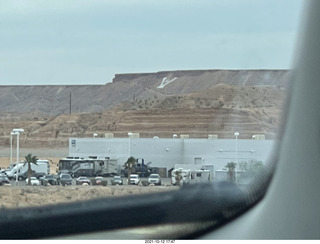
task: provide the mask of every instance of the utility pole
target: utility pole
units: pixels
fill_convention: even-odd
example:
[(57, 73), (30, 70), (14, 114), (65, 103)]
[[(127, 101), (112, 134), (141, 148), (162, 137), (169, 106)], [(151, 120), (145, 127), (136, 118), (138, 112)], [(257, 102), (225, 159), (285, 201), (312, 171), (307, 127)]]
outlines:
[(71, 114), (72, 110), (71, 112), (72, 105), (71, 92), (70, 90), (70, 95), (69, 108), (69, 115), (71, 115)]

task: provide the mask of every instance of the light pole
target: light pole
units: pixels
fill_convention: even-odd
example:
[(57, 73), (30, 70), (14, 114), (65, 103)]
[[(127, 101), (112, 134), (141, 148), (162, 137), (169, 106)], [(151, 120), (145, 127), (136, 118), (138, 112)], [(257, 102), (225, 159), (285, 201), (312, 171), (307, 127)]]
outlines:
[[(238, 144), (237, 139), (239, 135), (239, 132), (235, 132), (234, 135), (236, 138), (236, 151), (235, 149), (236, 153), (236, 161), (235, 164), (236, 162), (236, 166), (237, 168), (238, 160)], [(235, 169), (235, 179), (237, 183), (237, 176), (236, 167)]]
[[(20, 133), (24, 132), (24, 129), (20, 129), (22, 128), (18, 129), (13, 129), (12, 132), (17, 135), (17, 151), (16, 160), (16, 164), (18, 167), (19, 159), (19, 137)], [(16, 184), (18, 181), (18, 168), (17, 166), (16, 179)]]
[(131, 133), (133, 132), (128, 132), (128, 136), (129, 140), (128, 138), (129, 142), (128, 147), (129, 157), (128, 158), (132, 157), (131, 156), (131, 138), (133, 134)]
[(237, 139), (239, 135), (239, 133), (237, 132), (235, 132), (234, 135), (236, 138), (236, 165), (238, 160), (238, 156), (237, 153), (238, 155), (238, 150)]
[(13, 137), (12, 139), (13, 135), (15, 135), (14, 131), (13, 133), (12, 131), (10, 134), (10, 166), (12, 166), (12, 161), (13, 155), (12, 150), (13, 144), (12, 146), (13, 142)]

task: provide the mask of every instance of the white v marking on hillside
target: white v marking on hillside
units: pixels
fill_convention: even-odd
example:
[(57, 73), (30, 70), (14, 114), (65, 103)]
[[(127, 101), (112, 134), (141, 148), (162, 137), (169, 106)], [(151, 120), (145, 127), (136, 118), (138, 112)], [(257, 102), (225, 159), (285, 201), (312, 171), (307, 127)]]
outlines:
[(170, 80), (167, 79), (167, 77), (164, 77), (161, 83), (157, 88), (162, 88), (160, 89), (164, 88), (164, 87), (172, 82), (178, 78), (176, 77)]

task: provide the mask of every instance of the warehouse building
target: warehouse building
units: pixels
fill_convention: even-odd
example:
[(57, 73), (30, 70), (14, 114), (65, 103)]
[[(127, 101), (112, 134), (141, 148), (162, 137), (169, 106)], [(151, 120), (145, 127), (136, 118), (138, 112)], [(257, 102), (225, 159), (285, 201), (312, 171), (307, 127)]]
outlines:
[(217, 139), (217, 137), (210, 135), (205, 139), (190, 138), (186, 135), (170, 138), (140, 138), (138, 134), (132, 133), (128, 133), (128, 138), (99, 137), (87, 138), (69, 138), (69, 157), (76, 157), (85, 158), (92, 157), (118, 159), (120, 168), (127, 160), (131, 156), (137, 159), (143, 159), (144, 163), (154, 167), (158, 167), (166, 170), (167, 172), (178, 165), (187, 165), (191, 168), (210, 168), (214, 170), (219, 170), (224, 169), (227, 163), (232, 162), (236, 163), (254, 161), (260, 161), (264, 164), (268, 163), (270, 153), (275, 145), (275, 140), (267, 140), (261, 135), (252, 137), (252, 139), (238, 139), (237, 136), (232, 139)]

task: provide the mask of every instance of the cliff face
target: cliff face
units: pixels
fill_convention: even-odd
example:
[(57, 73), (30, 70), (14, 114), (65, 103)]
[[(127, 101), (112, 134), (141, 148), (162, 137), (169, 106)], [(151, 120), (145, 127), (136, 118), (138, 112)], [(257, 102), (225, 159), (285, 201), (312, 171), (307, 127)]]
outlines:
[(48, 86), (0, 86), (0, 111), (2, 115), (0, 121), (0, 143), (4, 146), (9, 145), (9, 136), (12, 128), (24, 128), (25, 132), (22, 137), (26, 146), (67, 146), (69, 137), (85, 137), (97, 132), (101, 137), (106, 133), (112, 133), (117, 137), (127, 136), (128, 131), (137, 132), (146, 137), (158, 136), (163, 137), (170, 137), (174, 134), (188, 134), (192, 137), (206, 137), (210, 134), (216, 134), (221, 138), (232, 137), (234, 130), (240, 130), (243, 137), (249, 138), (254, 134), (266, 134), (268, 139), (275, 138), (280, 121), (283, 100), (286, 92), (286, 88), (291, 72), (287, 70), (196, 70), (192, 71), (166, 71), (154, 73), (136, 74), (116, 74), (113, 82), (102, 85)]
[(191, 83), (196, 82), (202, 87), (210, 87), (217, 84), (222, 83), (229, 85), (256, 86), (266, 85), (275, 86), (283, 86), (287, 81), (290, 71), (286, 70), (188, 70), (184, 71), (163, 71), (155, 73), (133, 74), (135, 73), (123, 74), (116, 74), (114, 80), (113, 78), (113, 83), (120, 82), (129, 83), (136, 82), (140, 82), (146, 85), (154, 85), (159, 84), (166, 77), (168, 81), (176, 78), (177, 82), (174, 83)]
[(102, 85), (47, 86), (0, 86), (0, 112), (17, 113), (39, 114), (52, 116), (62, 114), (69, 114), (71, 108), (71, 113), (81, 113), (100, 112), (105, 110), (122, 102), (138, 99), (143, 99), (155, 97), (159, 98), (174, 95), (184, 95), (195, 92), (200, 92), (212, 88), (220, 83), (233, 86), (269, 86), (284, 87), (289, 77), (290, 72), (286, 70), (196, 70), (194, 71), (172, 71), (141, 74), (121, 74), (115, 75), (113, 82)]

